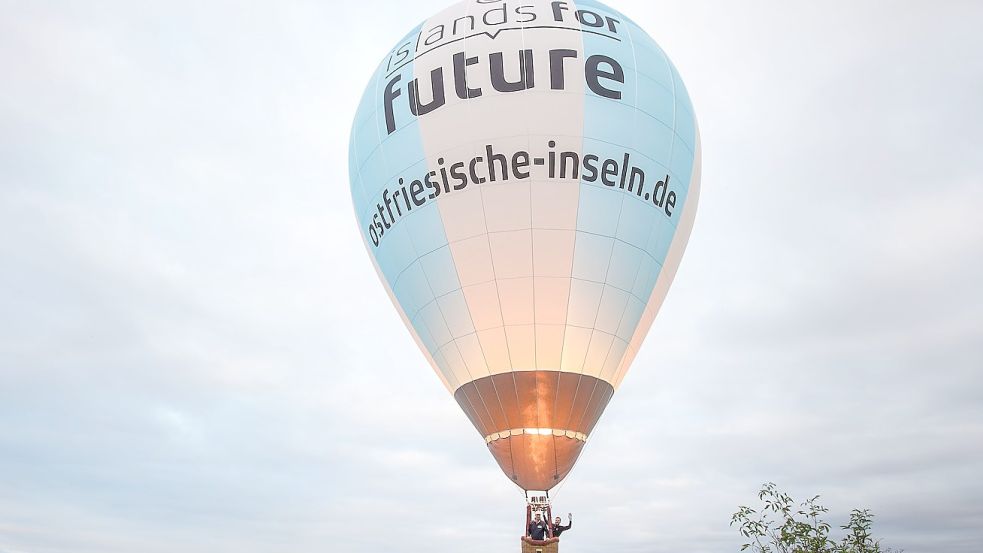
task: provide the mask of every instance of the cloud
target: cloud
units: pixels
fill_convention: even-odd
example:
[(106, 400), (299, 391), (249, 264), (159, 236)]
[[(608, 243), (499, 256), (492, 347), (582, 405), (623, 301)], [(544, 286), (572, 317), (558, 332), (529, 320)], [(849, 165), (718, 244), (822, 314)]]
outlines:
[[(442, 4), (436, 1), (393, 5), (296, 3), (256, 6), (198, 4), (11, 7), (0, 25), (0, 243), (0, 552), (281, 550), (428, 551), (447, 543), (473, 553), (515, 548), (523, 502), (419, 354), (378, 284), (353, 222), (346, 177), (349, 124), (364, 83), (393, 40)], [(981, 49), (976, 4), (866, 6), (843, 2), (791, 7), (777, 3), (652, 5), (626, 1), (616, 6), (651, 32), (681, 69), (699, 115), (704, 149), (704, 190), (693, 236), (672, 290), (634, 367), (600, 422), (578, 466), (557, 493), (557, 509), (578, 519), (565, 551), (725, 551), (741, 543), (727, 522), (738, 505), (751, 502), (760, 483), (772, 479), (799, 498), (822, 493), (838, 524), (852, 507), (871, 507), (884, 544), (909, 550), (978, 551), (983, 443), (982, 232), (974, 217), (980, 202), (983, 72), (973, 56)]]

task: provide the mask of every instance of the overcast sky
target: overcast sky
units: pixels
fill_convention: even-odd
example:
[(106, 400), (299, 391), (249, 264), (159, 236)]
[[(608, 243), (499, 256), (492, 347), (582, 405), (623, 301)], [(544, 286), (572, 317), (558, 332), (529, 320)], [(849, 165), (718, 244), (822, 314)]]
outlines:
[[(445, 5), (443, 0), (383, 2), (0, 2), (0, 553), (308, 552), (514, 552), (524, 517), (522, 494), (503, 476), (479, 437), (419, 353), (374, 274), (356, 228), (347, 177), (348, 133), (358, 100), (376, 64), (411, 27)], [(675, 283), (642, 351), (570, 477), (554, 496), (558, 512), (574, 511), (577, 527), (564, 537), (564, 552), (732, 552), (742, 543), (729, 518), (768, 479), (799, 498), (821, 493), (838, 525), (852, 507), (870, 507), (882, 543), (908, 551), (976, 553), (983, 547), (983, 4), (975, 0), (936, 2), (663, 2), (611, 0), (661, 44), (683, 75), (699, 118), (703, 142), (703, 186), (695, 228)]]

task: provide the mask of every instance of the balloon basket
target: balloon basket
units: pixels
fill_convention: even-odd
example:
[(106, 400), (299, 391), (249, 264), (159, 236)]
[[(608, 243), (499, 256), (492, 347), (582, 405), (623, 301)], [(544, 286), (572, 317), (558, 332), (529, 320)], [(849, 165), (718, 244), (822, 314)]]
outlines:
[(558, 553), (559, 542), (559, 538), (552, 538), (548, 540), (534, 540), (524, 537), (521, 540), (521, 553)]

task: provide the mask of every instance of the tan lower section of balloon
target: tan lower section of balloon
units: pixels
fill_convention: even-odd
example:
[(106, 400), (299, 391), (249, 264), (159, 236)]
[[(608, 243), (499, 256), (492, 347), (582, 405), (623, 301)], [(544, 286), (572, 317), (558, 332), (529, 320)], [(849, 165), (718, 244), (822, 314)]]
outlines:
[(520, 434), (488, 443), (489, 449), (505, 474), (524, 490), (549, 490), (563, 480), (573, 467), (585, 443), (581, 441), (563, 436), (528, 434)]
[[(522, 488), (528, 490), (549, 490), (561, 481), (571, 470), (585, 442), (573, 436), (577, 433), (589, 436), (614, 392), (613, 387), (607, 382), (588, 375), (555, 371), (538, 370), (510, 372), (484, 377), (463, 385), (455, 391), (455, 398), (483, 438), (498, 433), (506, 434), (488, 442), (489, 449), (506, 475)], [(517, 433), (516, 429), (529, 429), (529, 432)]]

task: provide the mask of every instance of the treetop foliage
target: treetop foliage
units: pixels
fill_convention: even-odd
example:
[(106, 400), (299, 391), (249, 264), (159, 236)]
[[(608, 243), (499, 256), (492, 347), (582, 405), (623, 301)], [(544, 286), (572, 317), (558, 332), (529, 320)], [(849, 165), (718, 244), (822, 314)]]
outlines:
[(764, 483), (757, 496), (761, 504), (757, 509), (741, 505), (732, 517), (730, 525), (737, 527), (740, 534), (747, 540), (740, 549), (754, 553), (901, 553), (901, 550), (882, 549), (879, 540), (875, 540), (871, 533), (874, 515), (867, 509), (852, 509), (848, 523), (838, 527), (846, 532), (838, 542), (831, 537), (831, 524), (825, 520), (828, 508), (819, 503), (819, 494), (797, 504), (788, 494), (778, 490), (774, 483)]

